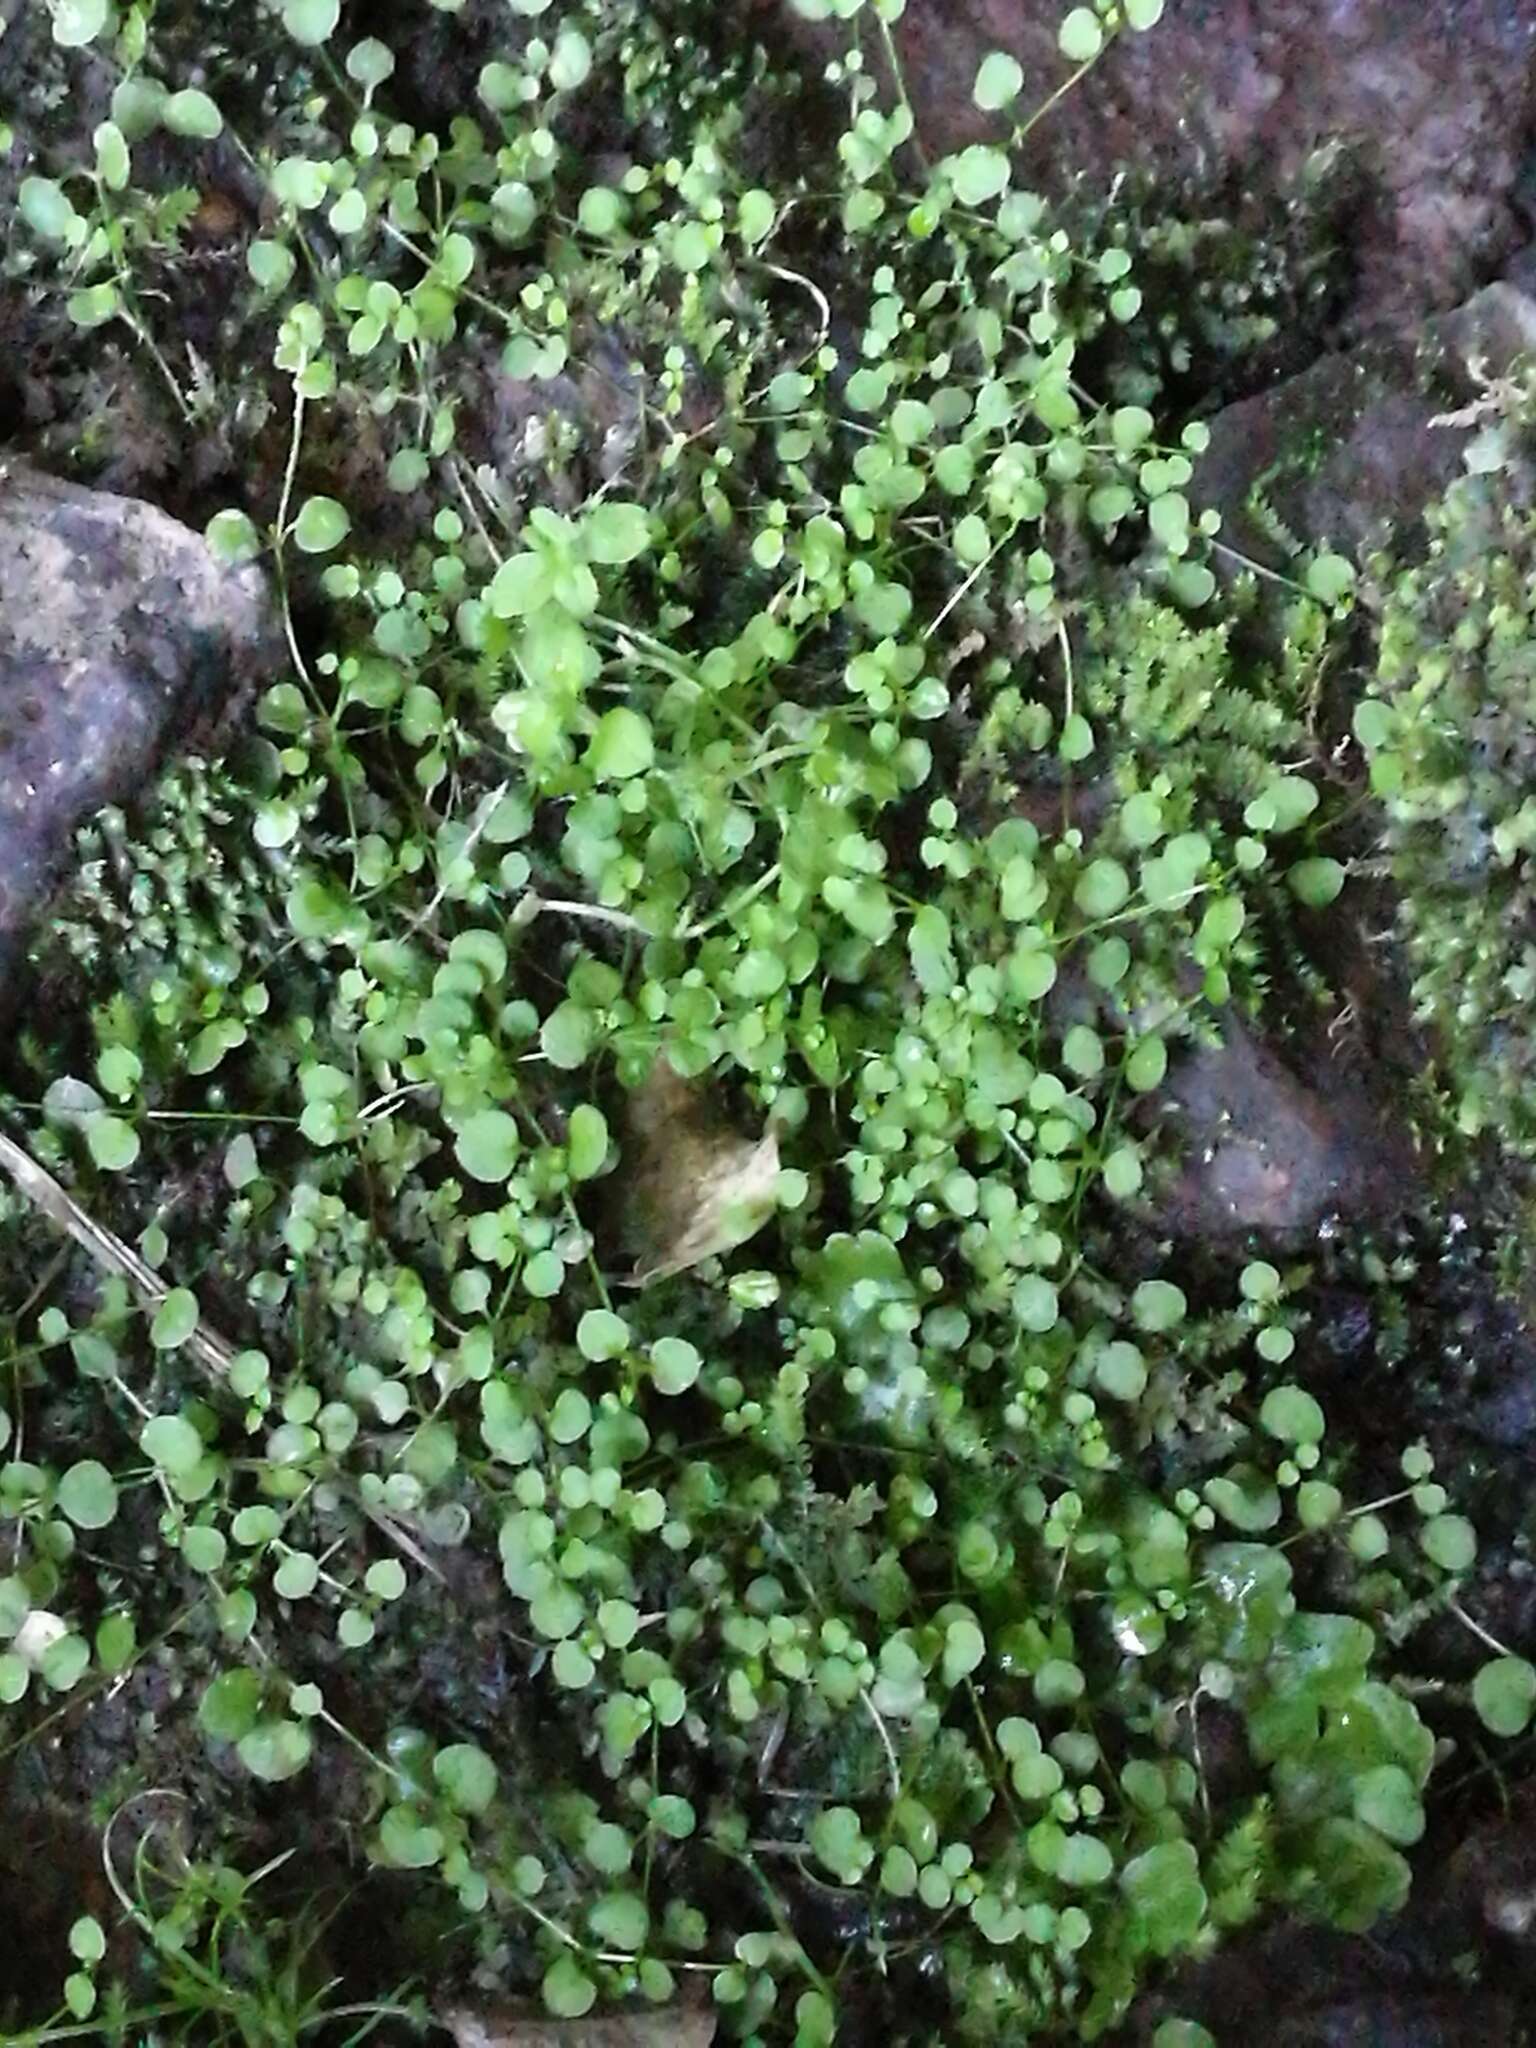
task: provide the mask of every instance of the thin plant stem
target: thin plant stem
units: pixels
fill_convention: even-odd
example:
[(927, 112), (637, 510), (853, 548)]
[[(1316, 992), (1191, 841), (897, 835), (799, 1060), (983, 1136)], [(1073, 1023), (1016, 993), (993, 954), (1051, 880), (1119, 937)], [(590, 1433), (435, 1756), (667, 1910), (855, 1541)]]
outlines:
[(925, 169), (931, 169), (931, 161), (921, 136), (907, 86), (904, 68), (891, 26), (882, 9), (877, 5), (874, 11), (884, 54), (900, 104), (906, 113), (911, 125), (910, 139), (916, 154)]

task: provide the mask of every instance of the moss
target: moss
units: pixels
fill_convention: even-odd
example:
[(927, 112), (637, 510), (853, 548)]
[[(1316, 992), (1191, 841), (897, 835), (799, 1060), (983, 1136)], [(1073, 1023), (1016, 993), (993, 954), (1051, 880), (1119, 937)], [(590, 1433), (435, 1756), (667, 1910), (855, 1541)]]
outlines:
[(1536, 517), (1526, 456), (1529, 408), (1522, 390), (1495, 393), (1470, 453), (1471, 469), (1427, 515), (1430, 549), (1422, 565), (1386, 579), (1378, 671), (1354, 718), (1381, 807), (1416, 1020), (1432, 1033), (1445, 1089), (1448, 1126), (1463, 1139), (1487, 1134), (1523, 1158), (1536, 1155), (1536, 1046), (1528, 1027), (1536, 984), (1536, 584)]

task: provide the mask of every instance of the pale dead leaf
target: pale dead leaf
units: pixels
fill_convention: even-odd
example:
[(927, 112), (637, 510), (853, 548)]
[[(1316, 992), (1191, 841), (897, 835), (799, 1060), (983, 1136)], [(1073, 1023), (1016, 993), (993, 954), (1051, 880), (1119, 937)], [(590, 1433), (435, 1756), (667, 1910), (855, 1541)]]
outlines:
[(470, 2009), (454, 2008), (440, 2014), (441, 2023), (452, 2033), (457, 2048), (709, 2048), (715, 2036), (715, 2017), (709, 2010), (674, 2007), (657, 2012), (560, 2021), (515, 2012), (509, 2008)]
[(637, 1284), (678, 1273), (747, 1242), (771, 1217), (780, 1165), (777, 1135), (771, 1130), (756, 1139), (741, 1135), (722, 1118), (707, 1082), (680, 1077), (662, 1054), (629, 1099), (624, 1164), (625, 1233), (635, 1252), (634, 1280)]

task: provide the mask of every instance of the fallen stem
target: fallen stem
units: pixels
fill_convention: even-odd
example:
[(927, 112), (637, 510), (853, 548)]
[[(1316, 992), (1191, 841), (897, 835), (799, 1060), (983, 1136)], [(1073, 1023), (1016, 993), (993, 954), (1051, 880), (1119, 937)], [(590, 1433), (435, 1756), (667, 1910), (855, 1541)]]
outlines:
[[(64, 1187), (21, 1146), (0, 1133), (0, 1166), (20, 1194), (61, 1230), (68, 1234), (100, 1267), (126, 1280), (147, 1310), (158, 1311), (171, 1291), (153, 1270), (129, 1246), (89, 1215)], [(184, 1346), (211, 1372), (223, 1378), (235, 1363), (236, 1351), (201, 1318)]]
[(1453, 1597), (1447, 1599), (1446, 1604), (1448, 1610), (1470, 1633), (1497, 1656), (1507, 1658), (1512, 1657), (1516, 1654), (1479, 1623)]
[(601, 906), (577, 901), (547, 898), (530, 891), (517, 904), (509, 921), (515, 926), (526, 926), (543, 912), (551, 912), (607, 924), (649, 940), (655, 935), (636, 919), (624, 913)]

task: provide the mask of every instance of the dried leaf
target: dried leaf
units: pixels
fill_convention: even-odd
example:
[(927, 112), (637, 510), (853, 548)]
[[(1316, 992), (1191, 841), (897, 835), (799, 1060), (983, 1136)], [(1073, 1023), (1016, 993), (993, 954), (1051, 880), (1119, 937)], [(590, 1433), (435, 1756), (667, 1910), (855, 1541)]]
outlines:
[(771, 1218), (780, 1165), (777, 1137), (771, 1130), (756, 1139), (743, 1136), (723, 1119), (706, 1082), (681, 1078), (663, 1055), (655, 1061), (645, 1081), (629, 1098), (625, 1149), (625, 1232), (637, 1255), (633, 1279), (637, 1284), (678, 1273), (748, 1241)]
[(715, 2016), (706, 2009), (670, 2008), (657, 2012), (560, 2021), (515, 2012), (509, 2008), (471, 2009), (463, 2006), (443, 2012), (439, 2017), (459, 2048), (709, 2048), (715, 2036)]

